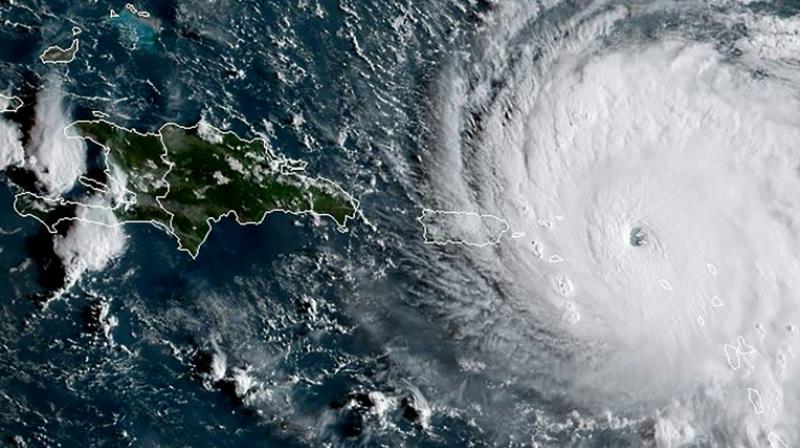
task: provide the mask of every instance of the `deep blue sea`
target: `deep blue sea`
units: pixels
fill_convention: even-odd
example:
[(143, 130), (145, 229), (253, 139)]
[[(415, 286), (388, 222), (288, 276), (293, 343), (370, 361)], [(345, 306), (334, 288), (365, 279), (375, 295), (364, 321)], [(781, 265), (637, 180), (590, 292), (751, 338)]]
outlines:
[[(0, 447), (563, 447), (779, 446), (776, 433), (792, 441), (793, 382), (774, 380), (786, 398), (772, 415), (754, 417), (742, 391), (752, 376), (731, 380), (719, 349), (704, 358), (685, 347), (681, 332), (694, 335), (696, 315), (681, 326), (660, 316), (673, 308), (627, 296), (664, 257), (697, 248), (737, 225), (705, 225), (722, 201), (696, 194), (675, 212), (664, 199), (665, 230), (652, 239), (678, 234), (669, 228), (710, 229), (691, 245), (676, 237), (651, 259), (640, 258), (618, 292), (602, 295), (606, 283), (583, 283), (591, 298), (582, 304), (598, 318), (577, 320), (553, 292), (536, 235), (542, 228), (537, 201), (551, 194), (570, 202), (578, 190), (592, 193), (574, 200), (573, 209), (598, 201), (591, 223), (618, 225), (629, 197), (655, 204), (691, 183), (665, 169), (663, 190), (624, 185), (622, 199), (577, 188), (585, 177), (603, 176), (606, 168), (592, 168), (574, 183), (555, 184), (575, 174), (560, 155), (613, 152), (619, 140), (637, 150), (680, 139), (653, 98), (672, 98), (672, 90), (692, 86), (687, 96), (720, 116), (693, 133), (698, 154), (720, 140), (733, 147), (777, 135), (752, 133), (728, 142), (726, 132), (749, 132), (749, 112), (766, 103), (764, 117), (785, 113), (771, 96), (796, 88), (795, 27), (798, 8), (793, 2), (702, 1), (290, 0), (144, 0), (131, 4), (101, 1), (0, 0), (0, 94), (19, 97), (26, 106), (0, 120), (18, 127), (27, 145), (45, 123), (100, 117), (139, 131), (154, 131), (167, 122), (190, 125), (203, 121), (247, 138), (261, 137), (274, 152), (308, 163), (307, 174), (332, 179), (360, 202), (359, 215), (342, 230), (324, 218), (272, 213), (260, 225), (239, 225), (229, 216), (216, 224), (195, 260), (179, 249), (173, 236), (149, 224), (126, 225), (121, 233), (125, 247), (110, 254), (101, 269), (85, 268), (74, 283), (65, 285), (65, 259), (57, 247), (66, 235), (50, 235), (41, 224), (14, 212), (14, 198), (31, 180), (31, 173), (13, 169), (0, 173)], [(509, 217), (510, 230), (499, 244), (426, 244), (418, 217), (423, 209), (449, 208)], [(587, 236), (599, 259), (620, 247), (629, 256), (630, 230), (625, 222), (603, 234), (589, 226), (548, 240), (555, 248)], [(44, 65), (39, 56), (53, 44), (67, 49), (74, 38), (81, 44), (74, 62)], [(680, 362), (694, 356), (723, 366), (695, 383)], [(626, 271), (610, 256), (582, 270), (585, 277)], [(86, 256), (103, 251), (90, 232), (72, 240)], [(37, 109), (48, 93), (61, 100), (54, 117)], [(750, 308), (742, 305), (741, 333), (754, 340)], [(695, 85), (670, 71), (696, 65), (700, 74)], [(747, 241), (750, 247), (785, 247), (748, 240), (759, 231), (720, 241)], [(613, 93), (642, 79), (648, 93)], [(598, 188), (628, 178), (610, 169)], [(774, 321), (782, 336), (798, 322)], [(614, 132), (630, 123), (633, 130), (617, 141)], [(674, 282), (676, 290), (696, 277), (687, 274)], [(689, 127), (689, 109), (674, 122)], [(675, 173), (692, 171), (677, 158)], [(792, 114), (774, 121), (794, 125)], [(574, 94), (595, 80), (599, 87)], [(536, 158), (544, 150), (560, 154)], [(773, 303), (753, 292), (759, 303)]]
[[(458, 415), (437, 415), (423, 428), (413, 402), (421, 387), (395, 364), (381, 339), (350, 307), (370, 307), (371, 319), (392, 320), (404, 307), (391, 297), (388, 262), (395, 244), (421, 244), (413, 205), (405, 193), (385, 181), (395, 175), (383, 152), (387, 134), (407, 135), (417, 127), (413, 101), (424, 93), (428, 67), (436, 66), (448, 41), (456, 39), (467, 22), (466, 2), (427, 4), (345, 1), (145, 1), (134, 5), (150, 17), (135, 15), (124, 3), (27, 1), (0, 4), (0, 88), (30, 104), (38, 91), (56, 79), (64, 93), (63, 106), (72, 119), (92, 119), (91, 111), (104, 112), (113, 122), (143, 131), (154, 130), (166, 122), (192, 124), (201, 119), (248, 137), (263, 136), (279, 153), (309, 162), (308, 172), (332, 179), (361, 200), (365, 218), (340, 234), (332, 224), (275, 213), (258, 226), (241, 226), (227, 218), (215, 227), (196, 261), (176, 249), (176, 240), (148, 224), (126, 226), (126, 250), (104, 271), (88, 274), (58, 300), (46, 301), (63, 274), (50, 248), (50, 235), (35, 221), (19, 217), (12, 208), (14, 190), (4, 184), (0, 201), (0, 273), (0, 289), (0, 446), (219, 447), (411, 444), (446, 446), (481, 440), (481, 432)], [(69, 46), (76, 26), (81, 47), (74, 63), (56, 66), (41, 64), (39, 54), (50, 45)], [(407, 231), (386, 241), (373, 226), (388, 220)], [(225, 360), (225, 378), (208, 379), (213, 357)], [(410, 158), (417, 147), (395, 147), (397, 157)], [(364, 278), (374, 291), (355, 287)], [(413, 137), (397, 141), (415, 146)], [(431, 352), (441, 349), (428, 339)], [(394, 189), (397, 195), (378, 194)]]

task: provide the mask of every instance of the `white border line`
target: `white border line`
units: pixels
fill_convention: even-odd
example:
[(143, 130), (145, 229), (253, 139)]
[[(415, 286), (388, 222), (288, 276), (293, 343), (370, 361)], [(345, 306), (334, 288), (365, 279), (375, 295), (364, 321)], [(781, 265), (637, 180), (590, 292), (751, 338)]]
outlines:
[[(57, 45), (53, 45), (44, 50), (40, 56), (41, 62), (45, 64), (66, 64), (70, 63), (74, 61), (80, 48), (79, 43), (79, 39), (74, 38), (70, 46), (66, 49), (63, 48)], [(44, 56), (51, 50), (56, 50), (64, 52), (72, 51), (72, 57), (68, 60), (51, 61), (45, 60)]]
[[(497, 245), (506, 233), (510, 231), (510, 225), (506, 220), (497, 216), (490, 214), (484, 214), (473, 212), (440, 210), (430, 209), (424, 208), (421, 215), (416, 218), (423, 228), (423, 236), (424, 244), (430, 244), (443, 246), (450, 244), (457, 244), (475, 247), (484, 247), (492, 245)], [(443, 241), (439, 240), (431, 239), (428, 234), (428, 229), (423, 219), (428, 215), (436, 215), (434, 214), (451, 215), (457, 215), (477, 217), (481, 219), (493, 219), (499, 221), (504, 225), (504, 229), (500, 230), (495, 236), (483, 243), (478, 243), (467, 241), (450, 239), (450, 237)]]
[[(171, 215), (170, 224), (171, 231), (179, 243), (179, 249), (188, 253), (195, 260), (202, 246), (207, 240), (213, 228), (213, 224), (218, 222), (224, 217), (233, 215), (238, 225), (261, 225), (269, 214), (279, 212), (297, 216), (308, 215), (331, 218), (337, 225), (337, 230), (343, 233), (346, 231), (346, 224), (348, 220), (353, 220), (358, 214), (360, 202), (334, 182), (320, 176), (312, 178), (298, 174), (297, 165), (292, 165), (293, 160), (279, 155), (271, 150), (263, 139), (259, 137), (255, 137), (249, 140), (245, 140), (232, 131), (224, 131), (208, 123), (204, 124), (223, 135), (232, 135), (239, 140), (248, 144), (260, 141), (266, 155), (275, 158), (279, 163), (278, 168), (280, 173), (289, 176), (295, 176), (317, 182), (326, 182), (343, 193), (353, 206), (354, 211), (352, 215), (345, 215), (344, 220), (340, 225), (333, 216), (329, 214), (319, 213), (309, 210), (292, 211), (278, 208), (266, 210), (259, 221), (242, 221), (235, 210), (229, 210), (216, 217), (209, 217), (206, 221), (208, 225), (208, 229), (203, 239), (198, 245), (196, 252), (192, 254), (190, 250), (182, 246), (180, 239), (174, 232), (173, 220), (175, 215), (164, 208), (159, 199), (166, 199), (170, 186), (166, 179), (175, 164), (164, 159), (171, 166), (165, 174), (163, 180), (168, 186), (168, 192), (163, 196), (156, 198), (165, 212)], [(168, 156), (168, 150), (163, 140), (162, 130), (168, 126), (174, 126), (186, 130), (199, 128), (200, 122), (192, 126), (185, 126), (172, 122), (167, 122), (159, 128), (158, 133), (165, 152), (164, 157)]]
[(12, 109), (6, 108), (0, 111), (0, 113), (13, 113), (17, 112), (20, 108), (24, 106), (23, 100), (17, 96), (10, 96), (0, 93), (0, 98), (6, 99), (13, 103), (15, 99), (18, 103), (18, 105)]
[[(238, 225), (261, 225), (270, 213), (280, 212), (297, 216), (308, 215), (331, 218), (336, 224), (338, 231), (345, 232), (347, 222), (356, 218), (360, 211), (360, 202), (334, 182), (326, 178), (318, 176), (312, 178), (298, 173), (297, 165), (298, 161), (273, 153), (262, 138), (256, 137), (249, 140), (245, 140), (232, 131), (224, 131), (206, 123), (213, 130), (223, 135), (231, 135), (248, 145), (260, 140), (265, 153), (279, 162), (277, 173), (288, 176), (294, 176), (317, 183), (326, 183), (331, 187), (339, 190), (352, 205), (354, 210), (351, 215), (346, 215), (341, 224), (330, 214), (306, 210), (295, 211), (282, 209), (267, 209), (259, 221), (242, 221), (235, 210), (229, 210), (216, 217), (212, 216), (206, 219), (208, 230), (194, 253), (183, 245), (179, 236), (175, 233), (173, 223), (175, 215), (163, 206), (160, 199), (166, 199), (170, 192), (171, 186), (166, 179), (175, 164), (168, 159), (168, 149), (163, 140), (162, 130), (169, 125), (186, 130), (198, 129), (199, 122), (192, 126), (185, 126), (172, 122), (165, 123), (155, 132), (141, 132), (135, 129), (129, 129), (109, 121), (102, 120), (77, 120), (64, 127), (63, 131), (66, 138), (88, 140), (98, 145), (104, 149), (105, 168), (104, 172), (109, 179), (113, 179), (108, 157), (111, 149), (91, 138), (67, 133), (77, 123), (103, 123), (145, 137), (158, 137), (163, 150), (160, 158), (169, 167), (159, 181), (166, 185), (167, 191), (162, 195), (154, 197), (160, 208), (170, 217), (167, 227), (154, 220), (144, 221), (136, 220), (122, 221), (111, 225), (90, 220), (75, 216), (62, 218), (49, 225), (34, 215), (27, 213), (23, 214), (17, 208), (17, 200), (23, 195), (31, 195), (46, 201), (56, 201), (61, 205), (71, 205), (108, 210), (112, 212), (122, 206), (106, 207), (81, 203), (60, 198), (49, 198), (29, 192), (15, 194), (14, 209), (21, 217), (31, 217), (42, 223), (50, 233), (57, 233), (55, 227), (63, 221), (79, 221), (111, 227), (129, 224), (151, 224), (163, 229), (178, 241), (178, 250), (188, 253), (192, 259), (196, 258), (211, 232), (214, 224), (227, 216), (233, 215)], [(128, 190), (135, 197), (135, 193)]]

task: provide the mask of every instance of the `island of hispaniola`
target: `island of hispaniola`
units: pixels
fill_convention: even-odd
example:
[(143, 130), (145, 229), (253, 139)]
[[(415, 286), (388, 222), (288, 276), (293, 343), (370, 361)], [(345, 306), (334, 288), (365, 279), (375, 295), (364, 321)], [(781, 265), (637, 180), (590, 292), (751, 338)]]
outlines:
[(233, 215), (240, 224), (258, 224), (270, 213), (313, 214), (329, 218), (342, 229), (356, 214), (359, 203), (331, 180), (305, 175), (303, 163), (279, 156), (269, 150), (262, 139), (244, 140), (232, 132), (224, 132), (203, 121), (190, 127), (171, 123), (163, 125), (155, 132), (144, 132), (125, 128), (105, 120), (76, 121), (63, 130), (69, 138), (85, 140), (102, 148), (106, 154), (102, 179), (83, 178), (91, 186), (85, 197), (71, 198), (44, 196), (28, 191), (18, 193), (15, 208), (21, 215), (33, 217), (45, 224), (51, 232), (57, 233), (59, 224), (82, 218), (81, 209), (105, 207), (115, 215), (118, 225), (137, 223), (150, 223), (169, 232), (177, 239), (180, 248), (195, 257), (212, 228), (214, 222), (227, 215)]

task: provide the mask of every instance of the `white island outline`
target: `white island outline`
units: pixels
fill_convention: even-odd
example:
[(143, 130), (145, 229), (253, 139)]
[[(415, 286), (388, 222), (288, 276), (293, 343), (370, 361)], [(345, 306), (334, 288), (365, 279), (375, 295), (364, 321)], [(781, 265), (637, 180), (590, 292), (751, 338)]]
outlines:
[[(214, 225), (227, 216), (234, 216), (236, 223), (242, 226), (262, 224), (269, 214), (280, 212), (296, 216), (326, 217), (336, 221), (331, 214), (316, 212), (310, 209), (295, 211), (278, 208), (266, 210), (258, 221), (243, 221), (234, 209), (229, 210), (217, 216), (209, 217), (206, 221), (210, 227), (194, 253), (184, 246), (180, 238), (175, 232), (173, 222), (175, 215), (164, 207), (161, 201), (169, 195), (171, 186), (166, 180), (175, 164), (168, 159), (169, 151), (163, 140), (162, 128), (172, 126), (187, 130), (197, 129), (203, 121), (191, 126), (186, 126), (173, 122), (166, 122), (155, 132), (142, 132), (135, 129), (124, 127), (107, 120), (77, 120), (64, 127), (63, 131), (65, 136), (70, 139), (88, 140), (103, 148), (103, 155), (105, 166), (104, 173), (110, 181), (114, 179), (108, 157), (111, 149), (92, 138), (78, 135), (72, 135), (67, 131), (76, 124), (85, 123), (104, 123), (141, 136), (158, 138), (162, 148), (161, 160), (169, 167), (158, 181), (166, 185), (166, 193), (155, 197), (160, 209), (170, 217), (168, 228), (155, 220), (127, 220), (111, 224), (77, 216), (60, 218), (50, 225), (32, 214), (21, 212), (16, 205), (22, 196), (29, 195), (48, 202), (55, 202), (62, 205), (100, 209), (113, 212), (130, 203), (123, 202), (113, 207), (111, 207), (68, 200), (58, 197), (48, 197), (30, 192), (23, 192), (15, 194), (14, 209), (19, 216), (33, 218), (43, 224), (49, 233), (56, 234), (58, 225), (63, 222), (74, 221), (81, 221), (106, 227), (115, 227), (131, 224), (149, 224), (165, 231), (178, 241), (178, 250), (185, 252), (194, 260), (211, 233)], [(222, 135), (232, 135), (243, 142), (249, 144), (260, 141), (267, 155), (277, 160), (282, 175), (299, 175), (307, 164), (302, 161), (297, 161), (278, 154), (269, 148), (259, 136), (248, 140), (240, 137), (234, 131), (225, 131), (204, 122), (209, 129)], [(360, 202), (336, 183), (321, 176), (302, 176), (312, 181), (324, 183), (339, 190), (354, 207), (353, 213), (345, 216), (342, 225), (337, 225), (337, 230), (343, 233), (347, 231), (346, 223), (356, 218), (360, 212)], [(136, 194), (126, 189), (133, 196), (135, 204)]]
[[(506, 233), (510, 231), (510, 224), (504, 219), (494, 215), (465, 211), (440, 210), (424, 208), (416, 219), (423, 226), (423, 236), (424, 244), (442, 245), (455, 244), (476, 247), (483, 247), (497, 245)], [(432, 215), (461, 216), (483, 220), (494, 220), (503, 227), (493, 235), (489, 236), (486, 241), (482, 241), (478, 242), (455, 238), (449, 234), (445, 239), (438, 239), (432, 235), (424, 219)]]

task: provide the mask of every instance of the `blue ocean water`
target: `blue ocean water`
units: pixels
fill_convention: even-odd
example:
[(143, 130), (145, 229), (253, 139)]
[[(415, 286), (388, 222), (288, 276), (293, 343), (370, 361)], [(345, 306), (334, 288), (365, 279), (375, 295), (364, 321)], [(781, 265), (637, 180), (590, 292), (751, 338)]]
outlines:
[[(259, 225), (241, 226), (228, 216), (217, 223), (195, 260), (177, 249), (177, 242), (161, 229), (142, 224), (125, 226), (125, 250), (102, 270), (87, 273), (62, 295), (64, 269), (53, 250), (53, 238), (38, 222), (18, 216), (11, 205), (24, 177), (11, 171), (0, 177), (0, 446), (216, 447), (425, 446), (654, 446), (654, 421), (647, 417), (624, 424), (588, 413), (559, 394), (565, 380), (554, 378), (548, 391), (531, 385), (572, 354), (557, 347), (563, 341), (515, 301), (499, 269), (474, 261), (458, 248), (425, 246), (417, 215), (432, 202), (428, 185), (436, 176), (421, 161), (436, 151), (437, 119), (443, 113), (434, 100), (449, 69), (465, 71), (464, 101), (453, 132), (466, 142), (463, 163), (479, 162), (487, 108), (503, 109), (498, 92), (513, 91), (517, 64), (526, 57), (537, 62), (552, 42), (567, 38), (575, 25), (605, 7), (583, 11), (589, 2), (562, 2), (509, 32), (511, 49), (494, 49), (507, 57), (495, 65), (477, 59), (493, 42), (478, 38), (494, 23), (499, 2), (479, 0), (385, 1), (341, 0), (145, 0), (135, 4), (54, 0), (0, 1), (0, 93), (17, 95), (32, 106), (41, 92), (59, 90), (69, 119), (90, 119), (95, 111), (126, 127), (152, 132), (168, 121), (190, 125), (202, 120), (247, 137), (262, 137), (275, 152), (307, 162), (307, 173), (332, 179), (360, 201), (360, 215), (342, 232), (326, 219), (273, 213)], [(736, 25), (711, 23), (707, 13), (653, 14), (646, 12), (621, 22), (603, 43), (611, 47), (633, 36), (641, 42), (674, 29), (698, 40), (712, 40), (726, 56), (736, 52), (731, 43), (748, 31)], [(75, 62), (45, 66), (38, 57), (50, 45), (68, 46), (74, 37), (81, 42)], [(746, 7), (787, 17), (797, 12), (796, 5), (753, 2)], [(34, 115), (29, 109), (10, 118), (29, 129)], [(629, 8), (631, 2), (609, 2), (609, 7)], [(695, 446), (716, 446), (699, 437)]]
[[(386, 269), (390, 251), (371, 225), (355, 223), (346, 234), (306, 217), (273, 214), (260, 226), (240, 226), (227, 217), (215, 227), (196, 261), (176, 250), (176, 241), (151, 225), (126, 226), (127, 250), (104, 271), (89, 274), (57, 300), (47, 301), (63, 275), (50, 247), (50, 237), (38, 223), (17, 216), (11, 207), (14, 191), (4, 184), (0, 199), (2, 218), (0, 265), (3, 299), (0, 308), (0, 441), (10, 446), (317, 446), (321, 443), (449, 446), (482, 436), (459, 415), (435, 415), (431, 432), (422, 427), (412, 392), (420, 390), (393, 360), (378, 336), (352, 309), (367, 306), (386, 315), (373, 318), (393, 320), (404, 312), (381, 285), (371, 292), (359, 291), (356, 283)], [(420, 5), (339, 1), (305, 2), (215, 2), (145, 1), (134, 6), (150, 15), (140, 18), (122, 4), (26, 1), (1, 5), (0, 87), (30, 102), (52, 80), (59, 80), (71, 119), (91, 118), (94, 110), (125, 126), (151, 131), (168, 121), (190, 124), (202, 119), (247, 136), (263, 135), (277, 152), (309, 162), (308, 172), (333, 179), (361, 200), (366, 219), (406, 230), (394, 237), (418, 242), (418, 230), (411, 215), (398, 215), (397, 209), (414, 207), (405, 194), (384, 180), (394, 176), (377, 149), (387, 134), (415, 128), (414, 108), (380, 103), (387, 92), (421, 96), (427, 67), (435, 65), (441, 37), (453, 35), (463, 17), (462, 4)], [(80, 50), (73, 64), (49, 67), (38, 62), (39, 53), (49, 45), (69, 45), (73, 27), (79, 27)], [(208, 379), (214, 357), (224, 358), (228, 373), (224, 378)], [(375, 412), (383, 398), (392, 402), (388, 409)], [(422, 21), (414, 24), (407, 19), (412, 8)], [(415, 148), (398, 149), (400, 157), (409, 157)], [(395, 189), (394, 199), (376, 192)], [(439, 23), (437, 16), (447, 16), (450, 24)]]

